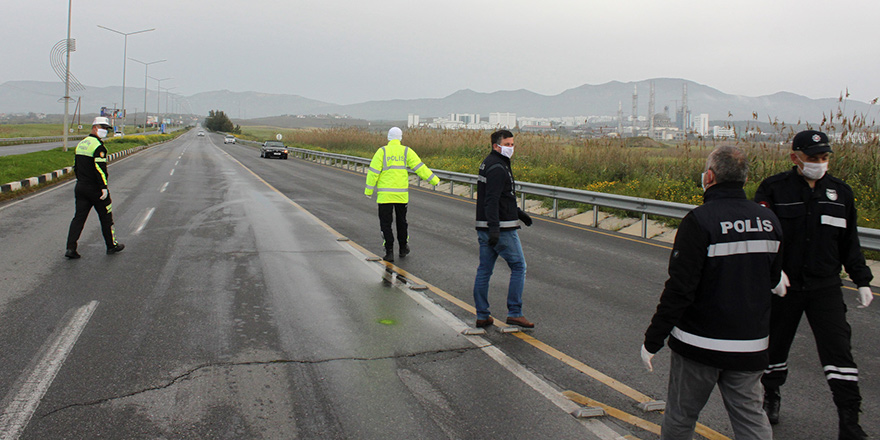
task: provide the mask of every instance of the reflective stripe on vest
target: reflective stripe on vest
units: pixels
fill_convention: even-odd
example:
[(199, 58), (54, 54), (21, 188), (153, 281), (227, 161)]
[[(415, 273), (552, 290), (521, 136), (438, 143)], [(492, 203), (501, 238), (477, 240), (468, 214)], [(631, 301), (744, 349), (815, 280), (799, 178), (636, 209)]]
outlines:
[(769, 347), (769, 336), (760, 339), (750, 340), (729, 340), (708, 338), (692, 334), (679, 329), (678, 327), (674, 327), (671, 332), (671, 335), (682, 342), (692, 346), (710, 350), (731, 353), (744, 353), (759, 352), (765, 350)]

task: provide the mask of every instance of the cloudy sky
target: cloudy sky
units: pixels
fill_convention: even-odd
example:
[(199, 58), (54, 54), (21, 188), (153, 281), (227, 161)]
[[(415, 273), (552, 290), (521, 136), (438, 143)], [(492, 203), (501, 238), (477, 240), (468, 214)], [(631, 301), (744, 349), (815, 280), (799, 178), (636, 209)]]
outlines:
[[(123, 74), (123, 36), (96, 27), (100, 24), (126, 33), (155, 27), (155, 31), (128, 37), (128, 56), (142, 61), (168, 60), (149, 67), (150, 77), (171, 79), (161, 83), (184, 95), (221, 89), (291, 94), (339, 104), (388, 99), (439, 98), (466, 88), (481, 92), (526, 89), (550, 96), (580, 85), (668, 77), (693, 80), (731, 94), (757, 96), (786, 91), (814, 98), (835, 97), (848, 87), (852, 99), (867, 101), (880, 95), (880, 54), (876, 21), (880, 15), (880, 1), (742, 0), (724, 2), (699, 0), (529, 0), (420, 1), (416, 0), (329, 0), (307, 1), (154, 0), (147, 2), (91, 0), (72, 0), (72, 37), (77, 40), (77, 51), (72, 54), (71, 70), (86, 86), (120, 86)], [(30, 0), (20, 6), (3, 8), (3, 24), (0, 28), (0, 83), (16, 80), (57, 81), (48, 56), (53, 46), (66, 37), (68, 0)], [(144, 87), (144, 66), (128, 61), (126, 86)]]

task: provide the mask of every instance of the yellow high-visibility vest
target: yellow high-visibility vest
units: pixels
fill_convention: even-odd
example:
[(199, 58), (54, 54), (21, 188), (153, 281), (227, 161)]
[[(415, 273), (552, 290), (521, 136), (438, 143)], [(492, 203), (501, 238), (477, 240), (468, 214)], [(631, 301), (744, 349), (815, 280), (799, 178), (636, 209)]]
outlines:
[(372, 159), (366, 178), (366, 187), (364, 193), (368, 195), (378, 194), (376, 199), (377, 203), (408, 203), (408, 188), (409, 184), (408, 169), (413, 170), (419, 177), (433, 185), (439, 184), (439, 179), (421, 160), (414, 150), (401, 144), (400, 140), (390, 140), (387, 145), (377, 150)]

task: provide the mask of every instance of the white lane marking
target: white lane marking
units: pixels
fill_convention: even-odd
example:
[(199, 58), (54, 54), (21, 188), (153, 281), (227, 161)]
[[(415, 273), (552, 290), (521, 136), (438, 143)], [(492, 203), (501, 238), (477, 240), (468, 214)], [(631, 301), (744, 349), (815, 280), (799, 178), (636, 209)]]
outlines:
[(154, 212), (155, 208), (150, 208), (147, 212), (143, 219), (139, 224), (135, 231), (134, 231), (132, 235), (137, 235), (141, 232), (142, 232), (145, 227), (147, 223), (150, 219)]
[(170, 173), (171, 176), (173, 176), (175, 170), (173, 168)]
[(165, 182), (163, 186), (161, 187), (159, 191), (160, 193), (164, 192), (169, 184), (169, 182)]
[(14, 396), (0, 415), (0, 440), (15, 440), (21, 435), (39, 404), (73, 347), (98, 305), (98, 301), (92, 301), (76, 311), (70, 321), (58, 336), (45, 347), (42, 358), (33, 370), (14, 392)]
[(176, 161), (175, 165), (176, 167), (179, 163), (179, 159), (178, 161)]

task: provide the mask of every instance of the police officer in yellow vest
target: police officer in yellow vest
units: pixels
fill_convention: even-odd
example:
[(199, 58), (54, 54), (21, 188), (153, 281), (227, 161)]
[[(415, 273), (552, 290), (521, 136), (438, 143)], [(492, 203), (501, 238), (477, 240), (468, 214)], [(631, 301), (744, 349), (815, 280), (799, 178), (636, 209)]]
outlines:
[(399, 127), (392, 127), (387, 134), (388, 144), (380, 148), (373, 156), (367, 175), (365, 193), (366, 197), (371, 198), (373, 194), (377, 193), (378, 212), (380, 223), (380, 228), (384, 238), (385, 252), (384, 261), (394, 261), (393, 253), (394, 235), (392, 229), (392, 215), (396, 216), (396, 222), (399, 245), (399, 257), (404, 257), (409, 253), (406, 215), (407, 211), (409, 178), (408, 169), (414, 171), (421, 179), (426, 180), (433, 185), (439, 184), (439, 179), (421, 160), (415, 151), (401, 144), (402, 132)]
[(75, 188), (75, 201), (76, 211), (70, 225), (65, 256), (70, 259), (76, 259), (82, 257), (77, 251), (77, 243), (90, 211), (93, 207), (99, 216), (103, 236), (107, 250), (107, 254), (114, 254), (124, 250), (124, 245), (116, 241), (113, 225), (111, 200), (108, 189), (107, 152), (102, 140), (107, 136), (108, 132), (112, 127), (108, 118), (104, 117), (96, 117), (93, 123), (91, 133), (80, 142), (76, 147), (74, 168), (77, 180)]

